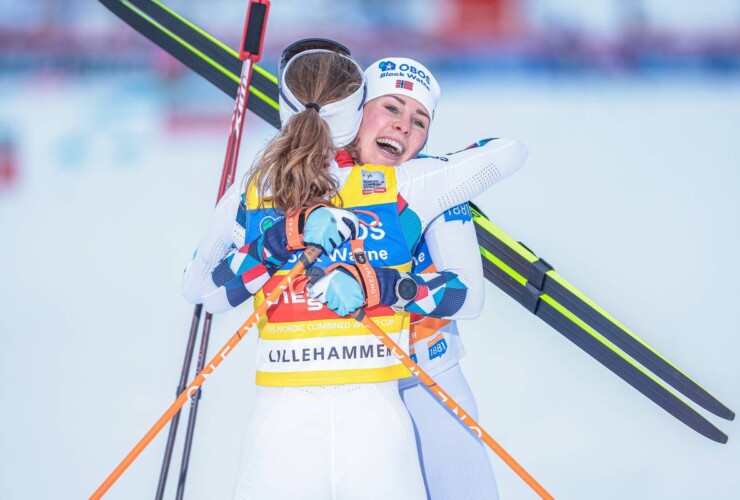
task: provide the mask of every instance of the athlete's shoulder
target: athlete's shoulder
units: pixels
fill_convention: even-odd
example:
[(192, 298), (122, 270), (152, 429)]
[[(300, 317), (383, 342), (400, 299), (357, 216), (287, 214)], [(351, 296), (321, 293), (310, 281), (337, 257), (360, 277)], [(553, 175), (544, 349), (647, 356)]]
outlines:
[(421, 154), (416, 158), (406, 161), (397, 167), (405, 170), (406, 169), (415, 169), (420, 166), (424, 166), (432, 164), (449, 165), (478, 158), (482, 160), (489, 158), (498, 158), (506, 160), (519, 165), (523, 164), (528, 154), (528, 150), (524, 144), (520, 141), (515, 139), (499, 138), (485, 138), (477, 141), (465, 148), (455, 152), (442, 155), (437, 155)]
[(510, 160), (517, 164), (523, 164), (528, 154), (528, 148), (520, 141), (516, 139), (502, 138), (497, 138), (493, 139), (483, 139), (476, 142), (464, 149), (447, 155), (448, 161), (453, 162), (459, 159), (464, 161), (473, 157), (487, 158), (506, 159)]

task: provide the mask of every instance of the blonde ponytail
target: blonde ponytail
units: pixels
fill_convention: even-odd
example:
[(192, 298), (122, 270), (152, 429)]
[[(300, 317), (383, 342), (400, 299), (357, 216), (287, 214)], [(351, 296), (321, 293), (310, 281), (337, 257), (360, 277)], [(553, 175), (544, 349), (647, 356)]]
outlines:
[[(326, 168), (337, 153), (328, 126), (313, 106), (292, 117), (275, 138), (269, 143), (248, 174), (246, 186), (256, 185), (261, 202), (268, 202), (285, 213), (291, 213), (329, 200), (338, 195), (338, 184)], [(305, 105), (313, 103), (318, 107), (340, 100), (354, 93), (362, 83), (362, 77), (353, 61), (332, 52), (319, 52), (304, 55), (292, 62), (286, 75), (286, 82), (297, 99)]]

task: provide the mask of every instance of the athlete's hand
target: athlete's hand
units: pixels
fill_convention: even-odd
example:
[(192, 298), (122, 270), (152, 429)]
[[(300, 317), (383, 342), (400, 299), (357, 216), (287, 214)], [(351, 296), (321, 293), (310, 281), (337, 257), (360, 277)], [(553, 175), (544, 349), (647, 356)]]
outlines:
[(308, 291), (310, 297), (323, 303), (340, 317), (346, 316), (364, 305), (365, 299), (363, 289), (356, 279), (343, 269), (338, 268), (331, 271), (313, 284)]
[(327, 255), (346, 241), (356, 238), (359, 230), (359, 222), (357, 216), (350, 211), (336, 208), (326, 207), (321, 207), (312, 211), (307, 218), (304, 224), (303, 239), (305, 245), (312, 245), (321, 247)]

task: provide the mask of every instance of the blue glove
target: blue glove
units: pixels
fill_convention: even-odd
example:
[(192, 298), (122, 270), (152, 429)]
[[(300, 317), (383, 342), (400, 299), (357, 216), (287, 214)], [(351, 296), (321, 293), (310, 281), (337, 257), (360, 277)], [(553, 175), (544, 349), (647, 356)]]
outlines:
[(304, 244), (320, 246), (327, 255), (346, 241), (357, 238), (359, 228), (359, 222), (357, 216), (350, 211), (336, 208), (326, 207), (321, 207), (312, 211), (307, 218), (304, 224), (303, 237)]
[(365, 301), (365, 296), (361, 285), (357, 282), (355, 278), (340, 268), (333, 270), (323, 277), (310, 287), (308, 293), (311, 298), (318, 300), (323, 303), (340, 317), (346, 316), (364, 305)]
[[(349, 271), (340, 267), (333, 270), (315, 282), (309, 290), (309, 296), (323, 303), (340, 317), (345, 316), (365, 305), (366, 299), (363, 287)], [(396, 270), (391, 268), (378, 267), (374, 268), (380, 293), (379, 305), (392, 306), (396, 305), (400, 302), (395, 291), (395, 285), (402, 275)]]

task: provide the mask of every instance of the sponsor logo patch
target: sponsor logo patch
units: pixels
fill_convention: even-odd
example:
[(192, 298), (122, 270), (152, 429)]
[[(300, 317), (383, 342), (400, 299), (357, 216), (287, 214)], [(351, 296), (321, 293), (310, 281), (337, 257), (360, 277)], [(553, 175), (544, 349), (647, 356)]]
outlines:
[(270, 216), (265, 216), (260, 222), (259, 226), (262, 234), (268, 229), (274, 225), (277, 221), (277, 219)]
[(432, 342), (428, 343), (428, 351), (430, 360), (440, 357), (444, 355), (448, 347), (446, 341), (442, 335), (436, 337)]
[(452, 221), (457, 220), (465, 222), (472, 220), (472, 215), (468, 203), (463, 203), (444, 212), (444, 217), (445, 221)]
[(379, 62), (379, 67), (381, 71), (380, 77), (381, 79), (394, 77), (401, 79), (396, 81), (402, 81), (415, 82), (424, 86), (427, 90), (431, 90), (431, 77), (421, 70), (412, 65), (405, 63), (398, 64), (390, 60)]
[(385, 193), (387, 190), (385, 176), (383, 172), (361, 170), (362, 184), (362, 194), (365, 195), (376, 193)]
[(381, 71), (391, 71), (396, 69), (396, 65), (394, 62), (390, 61), (382, 61), (379, 63), (379, 67)]

